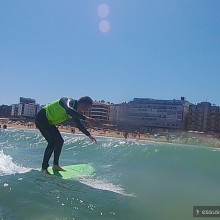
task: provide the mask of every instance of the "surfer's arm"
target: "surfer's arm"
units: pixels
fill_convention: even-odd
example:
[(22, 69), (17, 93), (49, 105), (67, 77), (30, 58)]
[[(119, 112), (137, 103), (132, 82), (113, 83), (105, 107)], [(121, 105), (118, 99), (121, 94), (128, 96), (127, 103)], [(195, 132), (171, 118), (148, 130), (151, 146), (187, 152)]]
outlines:
[(86, 120), (86, 117), (78, 112), (74, 109), (74, 103), (73, 99), (64, 97), (60, 99), (59, 104), (64, 108), (68, 115), (69, 115), (74, 118), (83, 119), (81, 120)]
[(91, 135), (80, 121), (79, 119), (74, 119), (74, 121), (78, 129), (87, 136), (93, 141), (96, 143), (97, 143), (96, 139)]
[(93, 141), (96, 142), (96, 140), (87, 130), (80, 121), (80, 119), (84, 120), (89, 123), (91, 123), (95, 120), (91, 119), (93, 118), (87, 117), (81, 114), (74, 109), (74, 103), (73, 99), (64, 97), (62, 98), (61, 98), (59, 102), (62, 107), (66, 110), (67, 114), (68, 114), (72, 117), (75, 122), (78, 129), (87, 136)]
[(74, 119), (74, 121), (78, 129), (87, 136), (90, 136), (90, 134), (85, 127), (80, 121), (79, 119)]

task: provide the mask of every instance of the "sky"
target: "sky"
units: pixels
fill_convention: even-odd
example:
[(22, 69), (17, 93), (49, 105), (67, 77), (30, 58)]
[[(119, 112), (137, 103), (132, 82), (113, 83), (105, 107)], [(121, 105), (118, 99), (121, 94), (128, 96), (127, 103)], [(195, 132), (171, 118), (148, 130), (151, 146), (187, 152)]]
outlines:
[(128, 102), (136, 98), (146, 98), (170, 100), (184, 97), (192, 103), (199, 103), (205, 100), (220, 107), (220, 0), (104, 0), (18, 0), (0, 0), (0, 75), (1, 79), (0, 90), (0, 104), (14, 104), (19, 102), (19, 96), (33, 98), (41, 105), (65, 96), (77, 99), (86, 94), (95, 100), (103, 100), (114, 103)]

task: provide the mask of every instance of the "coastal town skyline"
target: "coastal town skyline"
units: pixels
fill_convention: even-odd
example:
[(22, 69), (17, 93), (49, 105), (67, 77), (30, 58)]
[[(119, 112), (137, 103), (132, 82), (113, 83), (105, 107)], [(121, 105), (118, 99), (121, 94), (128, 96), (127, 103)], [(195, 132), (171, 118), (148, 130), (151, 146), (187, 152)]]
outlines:
[(187, 0), (183, 1), (165, 0), (113, 1), (104, 1), (99, 0), (89, 1), (68, 1), (49, 0), (40, 2), (32, 1), (0, 1), (1, 12), (0, 19), (1, 33), (0, 60), (0, 74), (2, 81), (1, 85), (0, 102), (6, 104), (17, 103), (17, 94), (24, 97), (37, 97), (39, 103), (46, 103), (64, 96), (70, 96), (75, 99), (87, 95), (97, 100), (105, 99), (114, 103), (128, 102), (134, 97), (151, 97), (155, 99), (177, 99), (183, 96), (192, 103), (199, 103), (205, 101), (220, 106), (219, 86), (220, 52), (220, 0)]
[[(161, 100), (181, 100), (181, 98), (183, 98), (191, 104), (194, 105), (205, 102), (209, 103), (214, 106), (220, 107), (220, 105), (216, 105), (215, 103), (212, 103), (207, 100), (200, 102), (196, 102), (194, 103), (187, 99), (187, 97), (181, 96), (182, 97), (167, 99), (158, 99), (150, 97), (134, 97), (127, 101), (122, 102), (118, 103), (115, 103), (110, 100), (106, 100), (103, 98), (99, 100), (93, 99), (94, 103), (95, 101), (98, 102), (103, 102), (111, 104), (117, 104), (115, 105), (119, 104), (128, 103), (132, 101), (137, 98), (140, 99), (144, 99)], [(28, 96), (24, 97), (21, 96), (17, 97), (17, 99), (18, 100), (13, 103), (8, 104), (4, 103), (0, 103), (0, 105), (6, 105), (11, 106), (11, 105), (20, 103), (19, 100), (19, 98), (31, 99), (36, 101), (36, 104), (40, 104), (38, 105), (43, 106), (49, 103), (54, 100), (50, 100), (49, 102), (45, 103), (40, 103), (37, 98), (31, 97), (26, 97)]]
[[(107, 100), (103, 98), (99, 99), (101, 100), (93, 99), (94, 103), (95, 101), (98, 102), (103, 102), (111, 104), (117, 104), (115, 105), (119, 104), (128, 103), (132, 101), (137, 98), (140, 99), (144, 99), (161, 100), (181, 100), (181, 98), (183, 98), (191, 104), (194, 105), (205, 102), (209, 103), (214, 106), (220, 107), (220, 105), (216, 105), (215, 103), (211, 103), (211, 102), (207, 100), (200, 102), (196, 102), (194, 103), (187, 99), (187, 97), (181, 96), (182, 97), (167, 99), (158, 99), (150, 97), (134, 97), (127, 101), (116, 103), (112, 102), (111, 100)], [(20, 103), (19, 100), (19, 98), (23, 98), (28, 99), (35, 100), (36, 104), (39, 104), (41, 106), (45, 105), (49, 103), (54, 100), (50, 100), (49, 102), (45, 103), (41, 103), (34, 97), (30, 97), (26, 96), (24, 97), (21, 96), (17, 97), (17, 99), (18, 100), (13, 103), (8, 104), (4, 103), (0, 103), (0, 105), (6, 105), (11, 106), (11, 105)]]
[[(207, 102), (198, 103), (196, 105), (189, 102), (184, 96), (179, 99), (167, 100), (159, 100), (147, 98), (135, 98), (131, 101), (127, 103), (114, 104), (103, 100), (99, 101), (94, 101), (91, 109), (87, 112), (85, 112), (86, 115), (95, 119), (95, 126), (108, 127), (116, 126), (121, 129), (149, 131), (160, 129), (171, 129), (192, 130), (202, 132), (220, 132), (220, 107)], [(8, 117), (14, 120), (30, 120), (30, 118), (34, 119), (36, 115), (43, 107), (43, 105), (38, 104), (35, 99), (31, 98), (20, 97), (20, 100), (18, 104), (12, 104), (11, 106), (1, 105), (0, 108), (0, 117)]]

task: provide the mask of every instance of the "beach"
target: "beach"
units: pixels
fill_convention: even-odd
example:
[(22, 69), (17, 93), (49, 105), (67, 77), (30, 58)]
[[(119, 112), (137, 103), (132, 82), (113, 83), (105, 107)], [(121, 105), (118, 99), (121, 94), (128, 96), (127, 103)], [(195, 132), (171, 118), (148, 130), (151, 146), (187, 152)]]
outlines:
[[(207, 134), (203, 132), (184, 131), (180, 132), (172, 131), (174, 132), (158, 132), (150, 134), (148, 133), (143, 133), (145, 134), (138, 132), (128, 133), (127, 137), (125, 137), (125, 131), (114, 130), (108, 129), (88, 128), (88, 130), (91, 134), (95, 136), (99, 136), (119, 138), (131, 140), (144, 140), (158, 142), (173, 143), (180, 144), (195, 145), (193, 144), (210, 147), (215, 147), (219, 148), (220, 146), (220, 134)], [(24, 123), (17, 121), (19, 122), (12, 122), (4, 123), (8, 128), (13, 127), (23, 129), (37, 129), (34, 123), (32, 122)], [(66, 126), (57, 126), (60, 132), (72, 133), (81, 134), (81, 131), (74, 127)], [(2, 122), (2, 126), (3, 128), (3, 124)]]
[[(112, 130), (110, 129), (106, 130), (102, 129), (97, 129), (89, 128), (88, 131), (93, 135), (98, 136), (102, 136), (120, 138), (124, 138), (124, 136), (123, 131)], [(17, 128), (30, 129), (37, 129), (34, 123), (29, 123), (31, 124), (19, 122), (10, 122), (8, 123), (4, 123), (8, 128), (13, 127)], [(72, 133), (72, 129), (74, 129), (74, 133), (79, 134), (82, 132), (80, 131), (76, 128), (68, 126), (57, 126), (60, 132), (63, 132)], [(130, 134), (128, 137), (128, 138), (144, 140), (155, 140), (155, 137), (150, 135), (147, 136), (143, 134), (140, 134), (140, 137), (137, 133), (136, 136), (137, 137), (132, 137), (130, 132)], [(161, 137), (158, 137), (158, 140), (163, 141), (165, 141), (165, 139)], [(2, 125), (3, 127), (3, 124)]]

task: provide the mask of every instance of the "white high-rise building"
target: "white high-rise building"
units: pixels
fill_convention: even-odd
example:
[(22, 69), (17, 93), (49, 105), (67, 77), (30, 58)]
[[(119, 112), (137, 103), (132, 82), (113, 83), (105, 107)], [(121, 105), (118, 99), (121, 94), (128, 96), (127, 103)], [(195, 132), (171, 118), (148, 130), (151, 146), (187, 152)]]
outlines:
[(34, 103), (30, 103), (28, 104), (24, 104), (24, 109), (23, 116), (28, 117), (35, 117), (36, 108), (36, 104)]
[(13, 104), (12, 107), (11, 116), (20, 117), (20, 116), (29, 117), (35, 117), (37, 113), (41, 110), (42, 107), (38, 104), (37, 105), (35, 100), (30, 98), (26, 98), (20, 97), (20, 103), (18, 104)]
[(22, 103), (19, 103), (18, 106), (18, 116), (22, 116), (23, 114), (23, 108), (24, 108)]
[(18, 104), (12, 104), (11, 116), (18, 116)]

